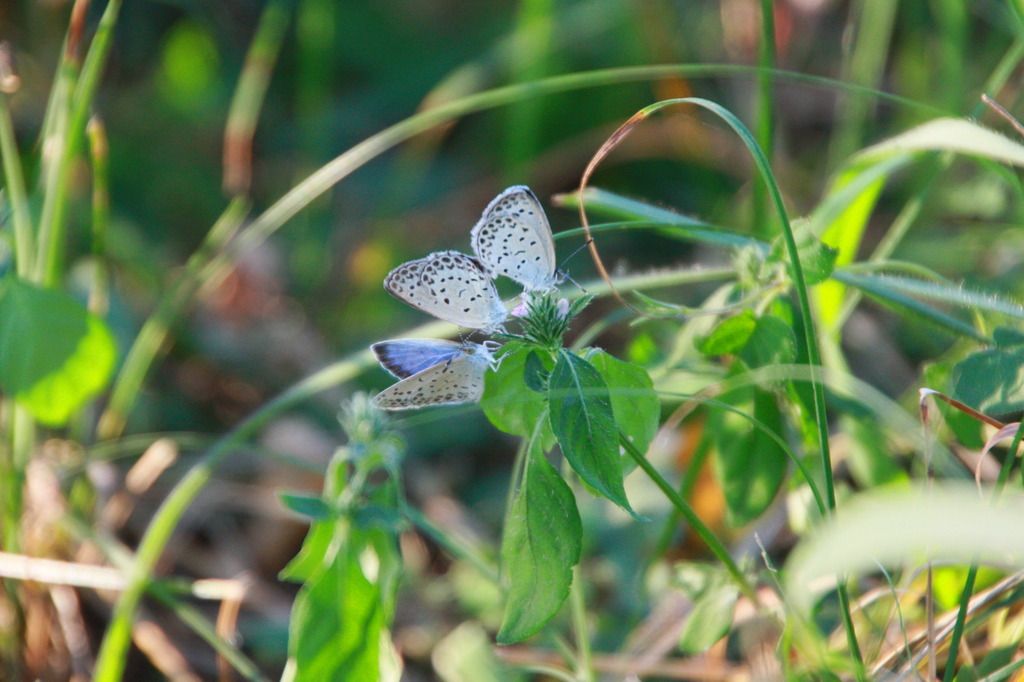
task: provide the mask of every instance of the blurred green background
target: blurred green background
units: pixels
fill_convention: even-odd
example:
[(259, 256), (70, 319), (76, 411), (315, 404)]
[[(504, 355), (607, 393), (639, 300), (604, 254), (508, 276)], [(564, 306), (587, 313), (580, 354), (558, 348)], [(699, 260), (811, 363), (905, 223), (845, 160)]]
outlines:
[[(546, 203), (555, 232), (579, 225), (574, 211), (555, 208), (549, 198), (577, 187), (582, 169), (606, 137), (638, 109), (660, 99), (694, 94), (720, 102), (753, 126), (758, 99), (756, 75), (738, 72), (700, 78), (666, 77), (530, 98), (437, 128), (368, 163), (302, 212), (201, 298), (176, 328), (170, 354), (153, 372), (127, 431), (220, 434), (288, 387), (334, 359), (427, 321), (424, 315), (387, 296), (380, 285), (389, 268), (438, 249), (468, 250), (469, 229), (492, 196), (510, 184), (529, 184)], [(296, 0), (284, 4), (290, 19), (254, 140), (252, 198), (258, 212), (330, 159), (418, 110), (499, 85), (594, 69), (668, 63), (756, 65), (760, 10), (758, 0), (578, 0), (355, 2)], [(224, 123), (241, 67), (264, 3), (238, 0), (132, 1), (125, 3), (96, 109), (110, 137), (112, 216), (109, 249), (113, 286), (109, 320), (125, 350), (155, 302), (228, 203), (221, 183)], [(1015, 36), (1014, 19), (1004, 2), (780, 0), (774, 3), (778, 68), (886, 90), (926, 105), (932, 110), (847, 94), (837, 88), (779, 80), (774, 90), (773, 166), (794, 216), (812, 208), (838, 164), (858, 149), (942, 112), (963, 116), (976, 104), (982, 85)], [(753, 231), (751, 167), (739, 142), (721, 124), (691, 113), (656, 116), (604, 161), (591, 183), (736, 229)], [(267, 514), (278, 529), (283, 514), (256, 508), (280, 486), (320, 487), (316, 473), (340, 438), (334, 413), (351, 386), (330, 393), (265, 431), (259, 451), (305, 460), (306, 469), (237, 458), (209, 494), (224, 517), (191, 526), (217, 562), (192, 567), (199, 576), (253, 569), (270, 583), (301, 538), (300, 523), (273, 535), (253, 519)], [(1020, 207), (997, 175), (960, 162), (947, 175), (898, 255), (951, 276), (1019, 295), (1023, 245), (1019, 232)], [(410, 497), (421, 500), (459, 498), (492, 535), (500, 521), (513, 443), (497, 437), (476, 412), (466, 410), (457, 428), (431, 417), (410, 420)], [(0, 37), (13, 45), (23, 86), (11, 101), (25, 161), (31, 164), (70, 9), (69, 1), (7, 1), (0, 5)], [(871, 305), (848, 343), (855, 370), (895, 396), (906, 388), (920, 363), (955, 341)], [(607, 262), (631, 270), (726, 259), (644, 232), (601, 240)], [(74, 266), (89, 253), (88, 175), (84, 168), (74, 198), (69, 287), (81, 286), (87, 272)], [(926, 174), (912, 171), (888, 188), (874, 221), (885, 226)], [(260, 540), (229, 560), (214, 546), (239, 529)], [(287, 619), (286, 597), (276, 593), (265, 613), (274, 640)], [(567, 266), (576, 280), (587, 281), (594, 270), (583, 253)], [(615, 327), (597, 343), (620, 350), (633, 332)], [(1013, 111), (1019, 98), (1019, 78), (993, 96)], [(357, 382), (377, 390), (391, 381), (380, 369)], [(695, 304), (700, 292), (682, 290), (676, 299)], [(89, 8), (91, 28), (104, 6), (97, 0)], [(246, 635), (257, 640), (267, 631), (255, 626)], [(559, 243), (563, 257), (580, 243)]]

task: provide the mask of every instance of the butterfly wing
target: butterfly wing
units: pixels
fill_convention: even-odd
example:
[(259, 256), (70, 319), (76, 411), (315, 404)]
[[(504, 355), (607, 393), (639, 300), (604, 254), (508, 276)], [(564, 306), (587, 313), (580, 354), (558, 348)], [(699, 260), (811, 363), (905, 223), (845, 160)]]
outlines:
[(380, 409), (391, 410), (400, 410), (431, 406), (459, 404), (478, 401), (482, 397), (485, 383), (484, 378), (488, 365), (487, 358), (480, 354), (460, 355), (448, 361), (429, 368), (402, 380), (378, 394), (372, 399), (372, 403)]
[(396, 339), (373, 344), (371, 348), (381, 365), (396, 378), (404, 379), (436, 365), (449, 361), (464, 352), (462, 344), (446, 340), (430, 339)]
[(500, 328), (508, 313), (492, 281), (476, 259), (456, 251), (445, 251), (431, 254), (424, 258), (408, 262), (391, 271), (384, 282), (385, 289), (391, 294), (416, 308), (459, 326), (490, 331)]
[(482, 263), (494, 274), (506, 276), (522, 285), (527, 291), (549, 289), (557, 283), (555, 252), (553, 238), (547, 217), (536, 195), (527, 186), (513, 186), (500, 193), (486, 208), (480, 220), (473, 228), (471, 234), (472, 248)]

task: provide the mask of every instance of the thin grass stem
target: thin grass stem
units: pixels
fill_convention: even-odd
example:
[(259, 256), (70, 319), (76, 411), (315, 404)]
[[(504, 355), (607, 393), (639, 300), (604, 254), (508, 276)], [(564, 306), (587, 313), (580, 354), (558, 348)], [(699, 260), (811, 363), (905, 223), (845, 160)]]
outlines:
[[(969, 568), (961, 595), (956, 619), (951, 633), (948, 653), (943, 676), (943, 682), (952, 682), (955, 676), (957, 659), (961, 641), (967, 625), (967, 617), (971, 599), (973, 595), (979, 568), (978, 562), (973, 562)], [(1008, 481), (1010, 473), (1017, 459), (1018, 451), (1024, 435), (1024, 422), (1022, 422), (1015, 434), (1001, 468), (993, 493), (993, 498), (998, 499)]]
[[(761, 26), (758, 59), (759, 66), (766, 71), (758, 77), (756, 136), (761, 147), (770, 157), (774, 146), (774, 80), (768, 73), (776, 66), (776, 44), (773, 0), (760, 0), (760, 22)], [(753, 232), (763, 238), (773, 233), (773, 224), (767, 220), (767, 197), (765, 187), (757, 182), (753, 186)]]
[(756, 591), (745, 575), (733, 559), (724, 545), (688, 504), (637, 448), (620, 431), (619, 442), (622, 447), (663, 493), (676, 510), (690, 525), (718, 560), (722, 563), (733, 578), (741, 592), (756, 605), (760, 604)]
[(576, 677), (581, 682), (593, 682), (594, 678), (593, 660), (590, 642), (590, 634), (587, 622), (586, 606), (582, 570), (578, 563), (572, 569), (573, 577), (570, 589), (570, 606), (572, 615), (573, 627), (576, 637), (577, 658), (576, 663)]
[(10, 79), (4, 75), (4, 71), (10, 71), (10, 60), (9, 47), (4, 43), (0, 43), (0, 150), (8, 199), (10, 203), (13, 228), (15, 260), (16, 271), (19, 277), (27, 277), (32, 268), (33, 238), (31, 216), (23, 173), (9, 105), (9, 93), (3, 90), (3, 82)]
[(249, 195), (252, 178), (252, 141), (273, 71), (289, 22), (291, 3), (284, 0), (275, 0), (264, 6), (255, 35), (250, 45), (232, 100), (225, 129), (223, 158), (224, 176), (223, 181), (224, 189), (232, 196)]
[[(37, 264), (37, 276), (44, 285), (53, 286), (59, 279), (64, 230), (66, 226), (71, 174), (74, 159), (81, 146), (90, 112), (111, 45), (122, 0), (109, 0), (97, 28), (69, 102), (69, 115), (63, 134), (57, 137), (52, 152), (52, 172), (48, 173), (40, 222), (39, 260)], [(71, 68), (70, 61), (66, 60), (65, 68)]]
[(97, 434), (102, 441), (118, 437), (124, 429), (128, 415), (142, 388), (146, 376), (154, 361), (166, 344), (172, 325), (203, 284), (208, 282), (227, 261), (223, 256), (217, 257), (238, 229), (248, 209), (248, 203), (242, 199), (235, 199), (207, 234), (201, 247), (191, 255), (178, 282), (160, 299), (155, 310), (146, 321), (133, 343), (115, 380), (108, 403), (99, 421)]

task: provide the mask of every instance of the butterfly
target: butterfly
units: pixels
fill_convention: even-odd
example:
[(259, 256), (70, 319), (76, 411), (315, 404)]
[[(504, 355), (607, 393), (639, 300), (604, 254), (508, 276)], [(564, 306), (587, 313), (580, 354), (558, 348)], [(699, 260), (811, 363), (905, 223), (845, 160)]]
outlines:
[(473, 257), (454, 251), (434, 252), (423, 258), (404, 263), (390, 272), (384, 282), (385, 289), (395, 297), (421, 310), (441, 319), (463, 327), (483, 330), (488, 333), (501, 329), (508, 313), (486, 269)]
[[(399, 339), (374, 343), (371, 348), (381, 365), (396, 378), (403, 379), (418, 373), (430, 367), (447, 361), (466, 353), (467, 343), (436, 339)], [(480, 347), (489, 354), (501, 346), (493, 341), (486, 341), (481, 344), (472, 344)]]
[(504, 190), (485, 209), (481, 218), (471, 230), (472, 249), (481, 263), (493, 276), (503, 275), (522, 285), (527, 292), (551, 289), (564, 278), (557, 270), (553, 237), (547, 217), (536, 195), (527, 186), (517, 185)]
[[(374, 344), (372, 348), (383, 366), (397, 376), (402, 377), (400, 381), (373, 397), (372, 403), (381, 410), (400, 410), (431, 406), (457, 404), (479, 401), (484, 391), (486, 369), (497, 364), (490, 345), (467, 342), (460, 343), (426, 340), (405, 339)], [(433, 358), (446, 358), (421, 370), (420, 365)], [(419, 371), (401, 376), (415, 368)]]

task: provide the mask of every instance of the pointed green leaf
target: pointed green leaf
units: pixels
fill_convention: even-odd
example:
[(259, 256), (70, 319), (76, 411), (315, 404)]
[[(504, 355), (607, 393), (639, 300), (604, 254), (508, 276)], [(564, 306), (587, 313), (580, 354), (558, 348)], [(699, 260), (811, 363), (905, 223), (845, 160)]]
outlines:
[(88, 313), (82, 304), (61, 292), (41, 288), (9, 277), (0, 288), (0, 388), (27, 408), (38, 421), (51, 426), (62, 426), (86, 402), (97, 395), (107, 384), (113, 371), (116, 355), (113, 339), (105, 324), (98, 318)]
[(591, 364), (566, 350), (559, 352), (549, 383), (549, 403), (551, 427), (567, 460), (583, 481), (597, 492), (632, 513), (624, 489), (619, 453), (618, 435), (608, 388), (600, 374)]
[(737, 353), (747, 343), (757, 324), (756, 316), (749, 309), (744, 311), (721, 322), (705, 337), (699, 341), (698, 348), (703, 355), (712, 356)]
[(579, 560), (581, 549), (582, 525), (571, 489), (548, 461), (538, 446), (531, 449), (524, 477), (505, 526), (501, 552), (504, 576), (508, 582), (507, 603), (503, 622), (497, 637), (499, 644), (519, 641), (535, 633), (556, 614), (569, 593), (572, 580), (572, 568)]
[(953, 397), (982, 412), (994, 415), (1007, 415), (1024, 409), (1024, 346), (1005, 348), (997, 347), (973, 353), (955, 366), (952, 373)]
[(654, 390), (653, 383), (646, 370), (637, 365), (622, 361), (603, 351), (598, 351), (588, 356), (588, 360), (599, 372), (607, 384), (616, 426), (640, 452), (645, 454), (657, 431), (660, 419), (660, 402)]
[(333, 513), (331, 507), (319, 496), (306, 493), (287, 493), (281, 492), (279, 496), (283, 505), (290, 510), (313, 520), (323, 520), (330, 517)]
[(907, 152), (934, 151), (950, 151), (984, 158), (1024, 168), (1024, 145), (967, 119), (951, 118), (939, 118), (927, 122), (908, 131), (865, 149), (857, 155), (856, 159), (869, 159)]
[[(777, 442), (759, 429), (751, 429), (748, 421), (730, 412), (716, 412), (711, 428), (715, 435), (716, 453), (714, 460), (715, 470), (725, 494), (729, 522), (735, 526), (741, 526), (757, 518), (773, 501), (785, 477), (788, 466), (787, 455)], [(781, 413), (773, 395), (759, 388), (734, 391), (724, 401), (734, 405), (742, 405), (748, 400), (753, 400), (753, 417), (777, 434), (782, 434), (783, 427)]]
[[(917, 300), (907, 293), (907, 287), (898, 285), (896, 281), (902, 278), (855, 274), (846, 271), (833, 273), (834, 279), (859, 288), (873, 298), (887, 304), (894, 304), (924, 319), (944, 327), (953, 333), (984, 341), (985, 337), (969, 324), (934, 307)], [(916, 293), (924, 294), (924, 290)]]
[(314, 577), (301, 588), (293, 606), (289, 638), (289, 658), (294, 670), (293, 682), (332, 680), (380, 680), (381, 636), (386, 628), (380, 590), (363, 572), (357, 552), (345, 547)]
[[(533, 351), (527, 348), (519, 348), (513, 352), (504, 355), (498, 372), (487, 372), (485, 392), (480, 404), (485, 414), (494, 426), (504, 432), (526, 438), (531, 437), (546, 411), (546, 396), (535, 392), (527, 385), (525, 375), (525, 366), (527, 358)], [(544, 439), (550, 443), (550, 436)]]
[(539, 393), (545, 392), (547, 388), (547, 384), (548, 372), (543, 363), (539, 355), (535, 350), (528, 353), (524, 366), (524, 381), (528, 388), (533, 391)]
[(772, 315), (764, 315), (757, 319), (755, 326), (746, 343), (740, 352), (740, 358), (750, 369), (773, 365), (790, 364), (796, 361), (797, 353), (797, 343), (796, 336), (792, 328), (782, 318)]
[(694, 603), (680, 636), (679, 647), (683, 653), (696, 654), (705, 651), (727, 634), (732, 626), (734, 609), (739, 593), (734, 580), (725, 570), (707, 565), (691, 564), (684, 564), (676, 568), (676, 580), (688, 594)]
[(993, 330), (993, 342), (998, 347), (1003, 347), (1007, 348), (1011, 347), (1024, 345), (1024, 332), (1011, 327), (1000, 326)]
[[(792, 226), (800, 260), (806, 282), (810, 286), (821, 283), (829, 277), (834, 269), (838, 254), (837, 250), (820, 241), (811, 231), (811, 223), (806, 220), (794, 220)], [(784, 238), (780, 237), (774, 241), (768, 260), (787, 264), (791, 268)]]
[(331, 550), (331, 545), (334, 538), (334, 532), (337, 522), (332, 521), (314, 521), (309, 530), (298, 553), (291, 560), (279, 573), (280, 579), (296, 582), (301, 582), (309, 579), (322, 569), (324, 558)]
[(989, 563), (1006, 566), (1019, 565), (1024, 559), (1024, 498), (1017, 492), (1004, 492), (994, 504), (989, 496), (981, 496), (974, 483), (938, 482), (927, 489), (890, 487), (858, 494), (843, 501), (842, 512), (831, 517), (802, 540), (789, 556), (783, 577), (789, 605), (807, 614), (821, 593), (834, 586), (837, 577), (863, 572), (876, 573), (880, 566), (922, 565), (928, 560), (940, 565), (951, 561)]

